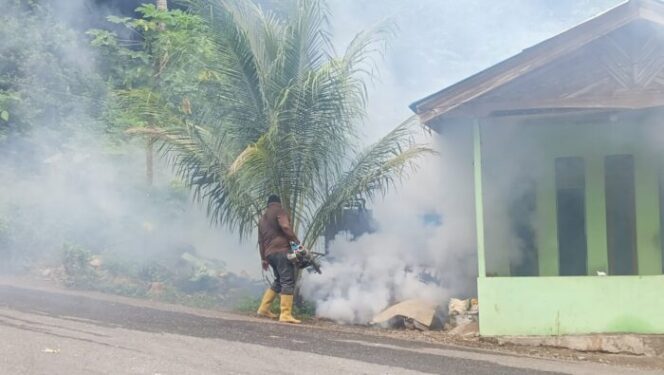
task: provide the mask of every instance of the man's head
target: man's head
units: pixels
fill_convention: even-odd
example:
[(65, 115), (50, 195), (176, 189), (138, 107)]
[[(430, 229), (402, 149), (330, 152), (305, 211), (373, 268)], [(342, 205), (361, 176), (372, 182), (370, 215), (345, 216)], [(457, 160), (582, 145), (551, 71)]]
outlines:
[(279, 196), (272, 194), (274, 195), (270, 195), (267, 202), (268, 204), (268, 205), (272, 203), (281, 203)]

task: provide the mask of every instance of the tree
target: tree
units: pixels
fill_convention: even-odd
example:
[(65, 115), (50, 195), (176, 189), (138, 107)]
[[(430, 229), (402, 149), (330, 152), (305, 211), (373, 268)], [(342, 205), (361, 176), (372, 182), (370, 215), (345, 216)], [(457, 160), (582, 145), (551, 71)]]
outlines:
[(31, 135), (35, 129), (47, 131), (62, 131), (65, 139), (71, 139), (78, 136), (77, 128), (81, 126), (89, 126), (104, 95), (103, 83), (91, 68), (86, 67), (84, 41), (69, 25), (54, 17), (48, 2), (10, 0), (4, 1), (0, 21), (0, 141), (11, 136)]
[[(146, 174), (148, 186), (152, 186), (154, 183), (154, 147), (155, 139), (152, 137), (148, 137), (146, 147)], [(159, 86), (159, 76), (162, 65), (163, 66), (166, 56), (157, 56), (155, 65), (154, 66), (155, 86)], [(167, 0), (156, 0), (156, 9), (161, 12), (168, 12), (168, 5)], [(162, 33), (165, 28), (164, 24), (160, 22), (158, 30)], [(149, 124), (153, 128), (156, 124)]]
[(125, 27), (130, 36), (121, 37), (114, 31), (96, 29), (88, 32), (93, 38), (92, 45), (99, 49), (99, 67), (109, 84), (112, 94), (107, 104), (106, 113), (110, 132), (118, 134), (143, 134), (146, 139), (146, 179), (149, 187), (153, 180), (153, 136), (136, 130), (144, 128), (155, 129), (179, 122), (191, 112), (192, 102), (194, 107), (206, 93), (202, 88), (202, 84), (206, 79), (204, 69), (211, 44), (203, 30), (205, 26), (197, 16), (179, 10), (167, 11), (166, 1), (159, 1), (159, 8), (152, 4), (141, 5), (136, 11), (142, 15), (138, 18), (109, 16), (108, 21)]
[(202, 109), (172, 127), (164, 129), (144, 129), (141, 133), (157, 137), (162, 145), (161, 150), (167, 155), (179, 174), (193, 190), (197, 199), (206, 205), (212, 221), (231, 227), (246, 236), (253, 231), (269, 194), (279, 194), (285, 207), (289, 210), (294, 227), (302, 232), (305, 245), (314, 246), (327, 225), (336, 219), (345, 205), (358, 198), (372, 199), (389, 188), (412, 167), (415, 158), (432, 151), (413, 142), (411, 120), (401, 124), (374, 145), (362, 150), (358, 149), (358, 128), (365, 114), (366, 84), (374, 66), (372, 56), (379, 49), (389, 26), (358, 34), (341, 56), (335, 55), (331, 46), (327, 20), (330, 13), (322, 0), (301, 0), (294, 2), (287, 17), (280, 17), (247, 1), (233, 0), (191, 1), (191, 9), (203, 19), (214, 46), (211, 64), (205, 71), (213, 78), (214, 90), (210, 90)]

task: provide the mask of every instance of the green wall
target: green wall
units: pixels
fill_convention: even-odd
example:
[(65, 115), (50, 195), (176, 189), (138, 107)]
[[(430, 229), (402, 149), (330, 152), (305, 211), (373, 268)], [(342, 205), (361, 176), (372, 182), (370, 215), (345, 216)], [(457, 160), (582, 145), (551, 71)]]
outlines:
[[(659, 176), (661, 153), (650, 140), (659, 130), (658, 124), (634, 121), (603, 121), (563, 120), (559, 118), (538, 121), (508, 119), (476, 121), (474, 129), (475, 176), (476, 190), (476, 214), (483, 216), (477, 221), (479, 270), (478, 293), (480, 304), (480, 334), (486, 336), (511, 335), (557, 335), (603, 333), (631, 333), (664, 334), (664, 282), (660, 228)], [(634, 159), (636, 234), (638, 276), (597, 276), (597, 271), (608, 271), (608, 264), (604, 160), (607, 155), (631, 154)], [(560, 157), (582, 157), (585, 162), (585, 203), (587, 246), (587, 276), (559, 276), (555, 170), (555, 160)], [(539, 277), (510, 277), (510, 264), (519, 245), (506, 222), (506, 204), (520, 186), (509, 179), (525, 174), (535, 181), (536, 206), (532, 223), (535, 235)], [(662, 116), (654, 116), (655, 122)]]
[(558, 276), (558, 252), (555, 177), (555, 159), (561, 157), (581, 157), (585, 160), (586, 176), (586, 192), (585, 197), (588, 275), (596, 275), (598, 271), (608, 272), (607, 235), (606, 230), (604, 157), (609, 155), (632, 154), (635, 162), (636, 224), (638, 275), (654, 275), (662, 273), (662, 253), (660, 240), (659, 185), (658, 175), (659, 161), (658, 154), (647, 146), (651, 129), (645, 125), (625, 122), (616, 123), (548, 120), (548, 122), (486, 123), (481, 127), (482, 143), (482, 160), (484, 227), (481, 231), (485, 245), (486, 273), (496, 276), (510, 276), (510, 258), (514, 256), (514, 241), (508, 227), (504, 225), (504, 203), (510, 199), (502, 192), (496, 192), (491, 189), (510, 191), (500, 179), (516, 170), (527, 169), (536, 182), (536, 209), (533, 225), (536, 236), (539, 276)]
[(602, 333), (631, 333), (664, 334), (664, 299), (661, 294), (664, 289), (664, 276), (654, 276), (560, 277), (479, 277), (478, 282), (478, 292), (480, 311), (480, 334), (484, 336), (515, 335), (556, 335)]

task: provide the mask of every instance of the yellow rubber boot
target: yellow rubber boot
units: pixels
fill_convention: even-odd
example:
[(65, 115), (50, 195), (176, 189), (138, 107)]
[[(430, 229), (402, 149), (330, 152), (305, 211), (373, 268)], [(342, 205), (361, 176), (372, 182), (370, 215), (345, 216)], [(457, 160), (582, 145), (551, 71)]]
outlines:
[(280, 301), (281, 312), (280, 313), (279, 321), (282, 322), (297, 324), (301, 323), (301, 321), (296, 319), (292, 316), (293, 295), (289, 295), (281, 294)]
[(257, 315), (260, 316), (270, 318), (275, 320), (278, 316), (274, 314), (269, 310), (273, 302), (277, 295), (277, 294), (272, 288), (268, 288), (265, 292), (262, 299), (260, 307), (257, 311)]

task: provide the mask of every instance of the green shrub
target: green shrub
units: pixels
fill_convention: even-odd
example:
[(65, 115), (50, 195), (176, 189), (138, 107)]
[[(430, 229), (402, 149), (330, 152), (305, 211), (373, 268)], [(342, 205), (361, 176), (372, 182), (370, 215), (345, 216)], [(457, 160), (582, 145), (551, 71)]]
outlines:
[(140, 279), (146, 282), (167, 282), (173, 280), (175, 274), (167, 268), (157, 263), (150, 263), (148, 264), (144, 264), (140, 269), (138, 276)]
[(63, 247), (63, 256), (62, 261), (66, 277), (65, 282), (66, 285), (71, 287), (90, 288), (94, 286), (98, 280), (95, 270), (89, 265), (92, 255), (88, 250), (78, 246), (70, 244), (65, 244)]
[(140, 274), (140, 270), (136, 263), (125, 259), (114, 257), (110, 257), (104, 256), (103, 269), (111, 275), (116, 277), (120, 276), (124, 276), (128, 277), (135, 278)]

